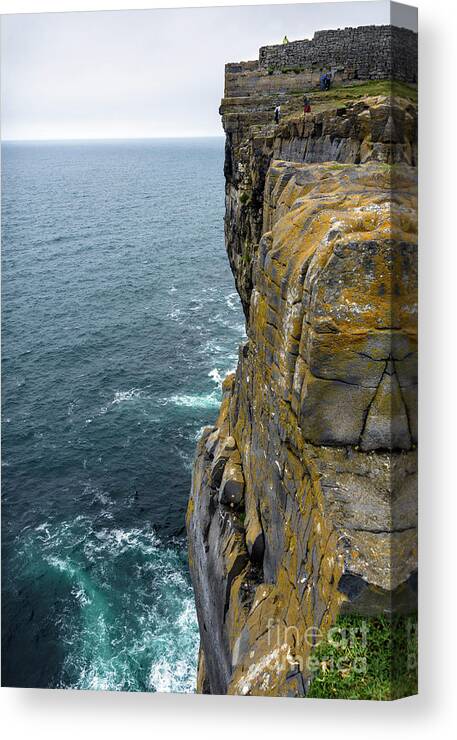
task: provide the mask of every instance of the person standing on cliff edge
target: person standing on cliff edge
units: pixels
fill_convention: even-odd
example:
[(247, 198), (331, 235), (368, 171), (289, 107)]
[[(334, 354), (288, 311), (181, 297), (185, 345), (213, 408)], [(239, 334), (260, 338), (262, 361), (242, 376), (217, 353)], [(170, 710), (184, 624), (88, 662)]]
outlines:
[(280, 119), (281, 107), (279, 104), (275, 107), (274, 115), (274, 119), (276, 124), (278, 124)]
[(311, 111), (311, 105), (309, 100), (306, 95), (305, 97), (304, 95), (304, 102), (303, 100), (304, 110), (304, 114), (312, 112)]

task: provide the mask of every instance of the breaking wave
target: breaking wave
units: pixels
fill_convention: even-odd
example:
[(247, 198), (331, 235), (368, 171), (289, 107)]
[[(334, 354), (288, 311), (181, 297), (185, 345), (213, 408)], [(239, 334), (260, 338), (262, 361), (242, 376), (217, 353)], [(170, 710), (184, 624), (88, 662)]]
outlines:
[(75, 521), (55, 523), (47, 521), (22, 535), (17, 557), (21, 559), (21, 570), (33, 571), (36, 579), (53, 582), (59, 605), (59, 613), (49, 612), (47, 623), (39, 625), (43, 634), (51, 629), (57, 630), (58, 638), (66, 649), (57, 685), (62, 688), (109, 690), (194, 692), (198, 641), (198, 629), (192, 591), (186, 568), (185, 542), (176, 538), (167, 543), (162, 541), (151, 527), (94, 527), (93, 520), (81, 515)]

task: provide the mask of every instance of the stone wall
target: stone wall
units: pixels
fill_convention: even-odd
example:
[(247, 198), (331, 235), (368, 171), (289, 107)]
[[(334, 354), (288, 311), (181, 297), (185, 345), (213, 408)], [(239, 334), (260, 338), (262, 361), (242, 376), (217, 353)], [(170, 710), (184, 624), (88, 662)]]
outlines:
[(259, 52), (259, 65), (262, 70), (281, 70), (289, 68), (337, 68), (342, 67), (349, 72), (353, 79), (384, 79), (393, 77), (399, 80), (415, 83), (417, 79), (417, 33), (410, 30), (393, 26), (376, 26), (372, 25), (338, 30), (317, 31), (312, 40), (301, 40), (279, 45), (262, 47)]

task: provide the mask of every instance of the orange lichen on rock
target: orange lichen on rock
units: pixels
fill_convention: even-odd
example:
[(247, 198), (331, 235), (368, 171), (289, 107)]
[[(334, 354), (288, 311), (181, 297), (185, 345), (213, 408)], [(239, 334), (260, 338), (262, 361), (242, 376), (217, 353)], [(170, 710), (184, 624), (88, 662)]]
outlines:
[[(342, 113), (327, 112), (299, 125), (289, 121), (280, 125), (274, 136), (257, 122), (249, 128), (250, 112), (228, 120), (226, 242), (247, 318), (247, 341), (240, 349), (237, 371), (224, 382), (221, 409), (215, 427), (206, 429), (198, 445), (187, 519), (190, 559), (201, 637), (198, 691), (247, 695), (305, 696), (311, 677), (309, 662), (315, 646), (344, 611), (367, 615), (408, 611), (414, 607), (417, 558), (416, 516), (417, 186), (414, 159), (414, 109), (410, 101), (375, 98), (348, 105)], [(318, 136), (330, 161), (316, 161)], [(340, 133), (340, 146), (335, 150), (331, 131)]]

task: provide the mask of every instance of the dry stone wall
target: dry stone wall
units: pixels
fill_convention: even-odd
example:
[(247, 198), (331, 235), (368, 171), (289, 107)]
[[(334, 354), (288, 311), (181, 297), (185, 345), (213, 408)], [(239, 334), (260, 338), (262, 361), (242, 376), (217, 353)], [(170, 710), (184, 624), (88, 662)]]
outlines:
[(376, 26), (372, 25), (352, 28), (318, 31), (311, 40), (301, 40), (279, 45), (261, 47), (259, 54), (259, 68), (266, 70), (281, 70), (287, 68), (343, 68), (349, 76), (355, 79), (384, 79), (392, 77), (409, 82), (417, 82), (417, 34), (410, 30), (393, 26)]

